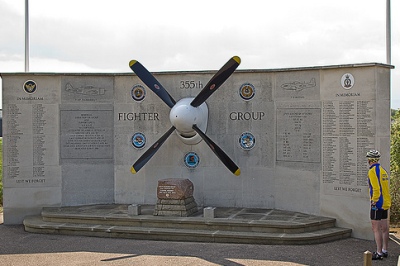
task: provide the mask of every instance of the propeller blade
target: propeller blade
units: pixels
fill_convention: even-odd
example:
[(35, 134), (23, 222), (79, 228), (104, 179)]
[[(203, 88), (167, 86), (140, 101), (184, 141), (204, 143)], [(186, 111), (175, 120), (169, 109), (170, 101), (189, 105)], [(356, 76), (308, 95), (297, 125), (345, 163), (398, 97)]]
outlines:
[(152, 157), (171, 134), (175, 129), (173, 125), (166, 133), (149, 148), (133, 165), (131, 168), (131, 172), (132, 174), (136, 174)]
[(135, 60), (131, 60), (129, 63), (130, 68), (134, 71), (137, 76), (155, 93), (171, 108), (175, 105), (175, 101), (172, 97), (165, 89), (148, 70), (139, 62)]
[(241, 175), (240, 174), (240, 170), (238, 166), (234, 163), (222, 149), (218, 146), (208, 137), (196, 126), (198, 125), (193, 125), (193, 129), (198, 133), (211, 149), (221, 161), (231, 172), (237, 176)]
[(241, 61), (241, 60), (238, 56), (234, 56), (215, 74), (203, 89), (195, 98), (191, 103), (192, 107), (197, 107), (199, 106), (209, 98), (211, 94), (215, 92), (229, 77), (236, 69), (239, 65)]

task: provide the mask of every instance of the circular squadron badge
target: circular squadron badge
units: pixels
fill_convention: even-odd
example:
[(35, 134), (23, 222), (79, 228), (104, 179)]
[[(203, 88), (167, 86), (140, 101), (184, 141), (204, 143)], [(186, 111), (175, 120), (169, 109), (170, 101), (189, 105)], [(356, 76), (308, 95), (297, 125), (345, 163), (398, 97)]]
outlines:
[(145, 89), (142, 85), (138, 84), (136, 85), (134, 85), (131, 91), (131, 95), (134, 100), (137, 101), (142, 101), (145, 97), (146, 94)]
[(240, 88), (239, 91), (239, 95), (240, 93), (241, 98), (247, 101), (252, 99), (254, 97), (255, 93), (255, 88), (252, 84), (248, 83), (244, 83)]
[(146, 142), (146, 138), (144, 134), (139, 132), (136, 132), (132, 137), (132, 144), (135, 148), (140, 149), (141, 149), (145, 146)]
[(200, 160), (198, 155), (194, 152), (189, 152), (184, 156), (184, 160), (185, 166), (191, 169), (193, 169), (197, 167), (199, 163)]
[(37, 89), (37, 85), (35, 81), (31, 80), (27, 80), (27, 82), (26, 80), (23, 86), (24, 91), (28, 93), (34, 93)]
[(341, 79), (341, 84), (343, 88), (347, 90), (351, 89), (354, 85), (355, 80), (354, 79), (353, 75), (349, 73), (347, 73), (343, 75)]
[(255, 139), (254, 135), (249, 132), (245, 132), (243, 133), (242, 133), (239, 139), (239, 143), (241, 148), (245, 150), (251, 150), (255, 145)]

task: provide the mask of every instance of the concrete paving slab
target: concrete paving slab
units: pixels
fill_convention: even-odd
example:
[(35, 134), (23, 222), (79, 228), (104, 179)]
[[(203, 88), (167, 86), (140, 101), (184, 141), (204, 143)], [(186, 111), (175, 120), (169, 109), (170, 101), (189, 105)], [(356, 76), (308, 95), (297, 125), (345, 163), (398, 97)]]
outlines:
[[(363, 253), (367, 250), (373, 251), (375, 247), (374, 241), (362, 240), (351, 238), (323, 244), (298, 246), (286, 245), (261, 245), (182, 242), (147, 241), (141, 240), (100, 238), (92, 237), (34, 234), (25, 232), (22, 225), (13, 226), (7, 225), (0, 225), (0, 264), (5, 266), (68, 265), (158, 265), (225, 265), (229, 266), (252, 265), (256, 266), (263, 265), (292, 266), (305, 265), (344, 266), (363, 265)], [(383, 261), (373, 261), (372, 265), (397, 265), (397, 258), (400, 253), (400, 241), (392, 234), (389, 248), (390, 256)]]
[[(263, 265), (291, 266), (308, 265), (344, 266), (363, 265), (363, 253), (367, 250), (373, 251), (375, 247), (374, 241), (363, 240), (352, 238), (321, 244), (309, 245), (263, 245), (241, 244), (207, 243), (139, 240), (111, 238), (102, 238), (82, 236), (35, 234), (25, 232), (22, 225), (2, 225), (3, 217), (0, 213), (0, 261), (2, 266), (71, 265), (137, 265), (141, 266), (156, 265), (225, 265), (229, 266), (252, 265), (256, 266)], [(373, 261), (371, 265), (391, 265), (396, 266), (400, 250), (400, 243), (399, 234), (391, 234), (389, 250), (390, 254), (388, 258), (383, 261)], [(123, 210), (109, 207), (111, 213), (123, 215)], [(232, 209), (224, 212), (227, 217), (236, 217)], [(84, 206), (85, 211), (96, 213), (92, 207)]]

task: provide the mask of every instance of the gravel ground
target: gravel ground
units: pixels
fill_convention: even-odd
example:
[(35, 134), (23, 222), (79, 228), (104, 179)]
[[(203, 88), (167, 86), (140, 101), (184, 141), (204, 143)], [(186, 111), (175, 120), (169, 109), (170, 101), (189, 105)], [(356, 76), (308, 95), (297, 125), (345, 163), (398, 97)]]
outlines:
[[(367, 250), (373, 251), (375, 246), (373, 241), (360, 240), (352, 238), (323, 244), (294, 246), (290, 245), (260, 245), (205, 243), (153, 241), (107, 238), (35, 234), (25, 232), (22, 225), (14, 226), (0, 225), (0, 262), (1, 266), (36, 265), (145, 265), (236, 265), (325, 265), (338, 265), (342, 266), (351, 265), (363, 265), (363, 253)], [(388, 258), (383, 261), (373, 261), (372, 265), (397, 265), (397, 259), (400, 252), (400, 241), (397, 234), (392, 234)]]

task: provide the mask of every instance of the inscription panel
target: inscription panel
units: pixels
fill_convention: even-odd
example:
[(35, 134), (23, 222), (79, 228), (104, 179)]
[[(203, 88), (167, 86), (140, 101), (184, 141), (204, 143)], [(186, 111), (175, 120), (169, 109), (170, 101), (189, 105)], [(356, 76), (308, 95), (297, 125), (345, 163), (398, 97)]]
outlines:
[(58, 118), (53, 115), (58, 113), (58, 105), (52, 104), (46, 104), (37, 102), (33, 104), (18, 104), (12, 103), (4, 105), (4, 133), (6, 137), (4, 138), (3, 147), (5, 154), (3, 163), (4, 169), (4, 181), (5, 187), (31, 187), (55, 185), (59, 183), (60, 173), (58, 165), (59, 153), (57, 141), (58, 129)]
[(344, 101), (323, 101), (323, 152), (322, 156), (323, 162), (323, 166), (322, 181), (325, 194), (340, 195), (349, 195), (362, 197), (368, 194), (368, 190), (367, 175), (368, 169), (365, 157), (366, 151), (375, 147), (375, 123), (374, 102), (362, 100)]
[(320, 108), (277, 108), (276, 118), (277, 126), (277, 149), (276, 147), (277, 155), (277, 161), (300, 162), (309, 162), (316, 163), (320, 162), (320, 154), (321, 132), (320, 126), (321, 114)]
[(109, 110), (61, 110), (61, 141), (60, 145), (61, 149), (61, 159), (113, 159), (113, 111)]

